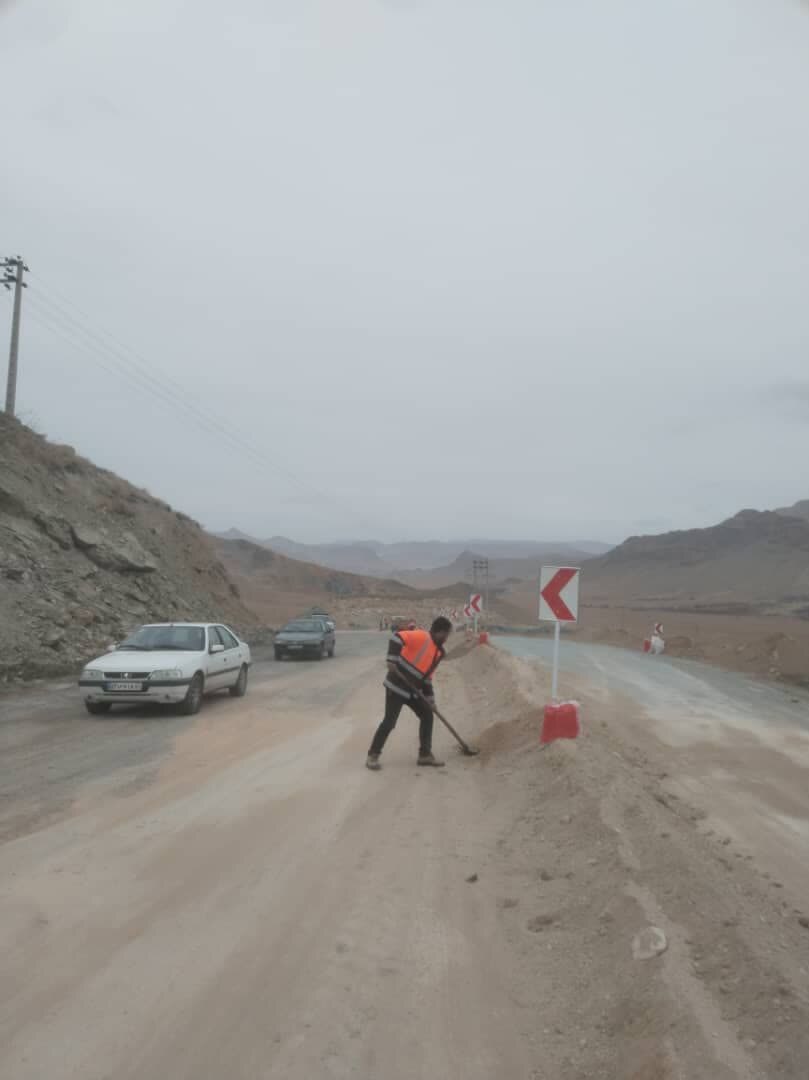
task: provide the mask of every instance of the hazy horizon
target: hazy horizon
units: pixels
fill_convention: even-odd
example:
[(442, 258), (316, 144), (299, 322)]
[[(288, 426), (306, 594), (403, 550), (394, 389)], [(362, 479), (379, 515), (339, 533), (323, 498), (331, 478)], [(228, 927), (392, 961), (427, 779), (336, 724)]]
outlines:
[[(770, 509), (806, 498), (809, 449), (809, 201), (809, 11), (796, 0), (692, 0), (573, 5), (424, 3), (420, 0), (266, 0), (238, 0), (227, 7), (204, 0), (146, 0), (129, 10), (97, 0), (0, 2), (0, 58), (7, 88), (0, 105), (8, 166), (0, 177), (0, 256), (22, 253), (31, 269), (23, 305), (18, 411), (22, 419), (215, 529), (317, 542), (367, 535), (387, 541), (486, 535), (515, 540), (619, 542), (629, 535), (712, 525), (745, 508)], [(12, 296), (0, 289), (0, 356), (5, 357)]]

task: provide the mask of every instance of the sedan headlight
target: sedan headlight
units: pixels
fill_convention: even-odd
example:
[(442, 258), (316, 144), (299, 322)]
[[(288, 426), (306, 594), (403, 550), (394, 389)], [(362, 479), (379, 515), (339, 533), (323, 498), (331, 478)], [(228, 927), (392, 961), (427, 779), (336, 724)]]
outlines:
[(104, 681), (104, 673), (100, 670), (87, 668), (83, 670), (81, 677), (82, 681)]
[(182, 678), (183, 672), (177, 668), (172, 669), (163, 669), (154, 671), (150, 674), (149, 678), (153, 680), (160, 679), (177, 679)]

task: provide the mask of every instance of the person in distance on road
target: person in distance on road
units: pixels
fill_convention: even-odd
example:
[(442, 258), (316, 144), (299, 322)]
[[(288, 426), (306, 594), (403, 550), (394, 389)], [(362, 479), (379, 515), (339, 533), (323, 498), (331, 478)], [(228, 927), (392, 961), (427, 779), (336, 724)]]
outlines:
[(435, 619), (429, 632), (423, 629), (401, 630), (392, 634), (389, 642), (387, 660), (388, 674), (384, 682), (386, 693), (384, 717), (375, 733), (365, 763), (370, 770), (381, 769), (380, 756), (387, 739), (395, 727), (402, 709), (406, 704), (419, 718), (419, 752), (417, 763), (422, 766), (443, 766), (444, 762), (436, 759), (432, 752), (433, 714), (431, 706), (434, 702), (432, 676), (445, 654), (444, 645), (453, 629), (450, 621), (442, 616)]

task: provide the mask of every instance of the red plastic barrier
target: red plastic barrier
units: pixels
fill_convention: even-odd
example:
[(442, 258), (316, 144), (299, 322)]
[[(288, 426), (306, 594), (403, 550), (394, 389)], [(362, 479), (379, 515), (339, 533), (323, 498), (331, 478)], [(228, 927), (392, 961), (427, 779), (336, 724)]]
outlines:
[(650, 639), (644, 639), (642, 648), (644, 653), (649, 653), (651, 649), (651, 643)]
[(579, 703), (574, 701), (568, 701), (559, 703), (549, 704), (544, 707), (543, 721), (540, 739), (541, 743), (546, 744), (560, 738), (569, 739), (576, 739), (580, 733), (579, 712)]
[(489, 644), (489, 635), (487, 631), (482, 631), (479, 635), (479, 644)]

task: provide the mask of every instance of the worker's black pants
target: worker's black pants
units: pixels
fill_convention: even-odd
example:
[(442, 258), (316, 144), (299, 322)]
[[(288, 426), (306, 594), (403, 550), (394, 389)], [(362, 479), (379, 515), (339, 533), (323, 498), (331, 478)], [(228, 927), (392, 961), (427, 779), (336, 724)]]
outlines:
[(429, 706), (417, 697), (406, 698), (386, 688), (385, 715), (377, 730), (371, 744), (369, 753), (380, 754), (388, 737), (395, 727), (402, 708), (406, 705), (415, 713), (419, 720), (420, 755), (431, 753), (433, 725), (433, 715)]

